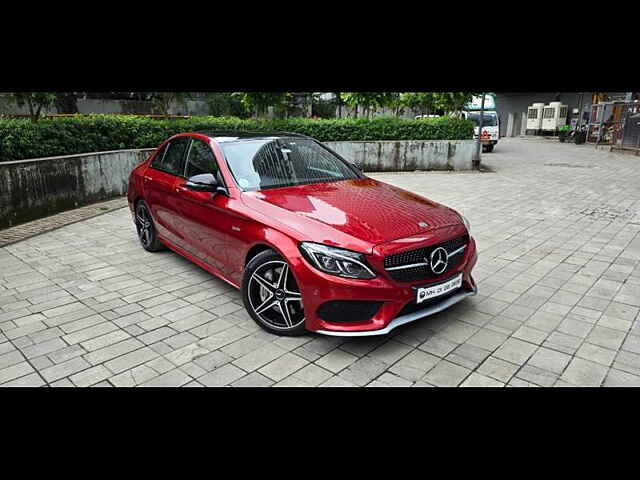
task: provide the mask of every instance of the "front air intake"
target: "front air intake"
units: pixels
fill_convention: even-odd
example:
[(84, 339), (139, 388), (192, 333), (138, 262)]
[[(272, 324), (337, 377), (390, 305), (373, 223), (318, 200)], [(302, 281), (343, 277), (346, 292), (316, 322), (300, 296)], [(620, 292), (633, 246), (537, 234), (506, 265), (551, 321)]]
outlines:
[(327, 322), (338, 323), (361, 322), (370, 320), (378, 311), (383, 302), (371, 301), (357, 301), (335, 300), (323, 303), (316, 312), (318, 316)]

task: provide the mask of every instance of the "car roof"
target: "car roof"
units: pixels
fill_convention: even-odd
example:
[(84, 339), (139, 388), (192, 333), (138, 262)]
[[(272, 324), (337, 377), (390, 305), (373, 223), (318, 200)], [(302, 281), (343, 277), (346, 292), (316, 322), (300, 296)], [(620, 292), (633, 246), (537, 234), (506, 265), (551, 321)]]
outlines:
[(261, 140), (296, 137), (303, 138), (310, 138), (301, 134), (286, 132), (269, 132), (247, 131), (197, 131), (198, 134), (207, 136), (218, 143), (233, 142), (239, 142), (253, 140)]

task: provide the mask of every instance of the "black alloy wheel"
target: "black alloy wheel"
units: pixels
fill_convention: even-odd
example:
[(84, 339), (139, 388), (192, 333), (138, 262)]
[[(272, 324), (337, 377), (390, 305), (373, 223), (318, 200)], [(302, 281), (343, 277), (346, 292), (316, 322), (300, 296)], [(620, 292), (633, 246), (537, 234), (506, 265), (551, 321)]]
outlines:
[(262, 251), (246, 265), (242, 286), (243, 301), (247, 310), (256, 323), (266, 330), (275, 334), (292, 336), (305, 334), (305, 318), (301, 295), (297, 284), (288, 264), (282, 257), (272, 250)]
[(155, 252), (163, 249), (164, 247), (157, 237), (155, 227), (147, 206), (144, 201), (140, 200), (136, 205), (135, 212), (135, 222), (136, 228), (140, 242), (144, 249), (151, 252)]

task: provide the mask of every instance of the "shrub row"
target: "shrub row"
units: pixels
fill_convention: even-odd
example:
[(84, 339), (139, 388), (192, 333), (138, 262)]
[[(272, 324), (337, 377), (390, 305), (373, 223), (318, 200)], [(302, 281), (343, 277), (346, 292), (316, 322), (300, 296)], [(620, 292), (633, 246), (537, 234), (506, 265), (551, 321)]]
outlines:
[(471, 121), (448, 117), (414, 120), (406, 120), (394, 118), (356, 119), (329, 119), (321, 120), (300, 118), (264, 120), (249, 119), (245, 120), (232, 117), (197, 117), (179, 120), (162, 120), (131, 116), (89, 115), (76, 117), (42, 120), (35, 124), (26, 119), (0, 119), (0, 161), (4, 161), (102, 151), (154, 147), (173, 134), (190, 131), (272, 131), (301, 133), (323, 141), (432, 140), (459, 140), (472, 138), (473, 126)]

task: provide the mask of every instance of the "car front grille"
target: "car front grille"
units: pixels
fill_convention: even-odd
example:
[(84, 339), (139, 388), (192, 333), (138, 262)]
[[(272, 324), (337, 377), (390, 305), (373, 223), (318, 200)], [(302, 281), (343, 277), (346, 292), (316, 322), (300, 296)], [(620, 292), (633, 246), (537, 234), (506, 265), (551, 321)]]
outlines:
[[(469, 235), (464, 235), (459, 237), (431, 246), (391, 255), (385, 258), (384, 262), (384, 266), (390, 276), (395, 280), (401, 282), (412, 282), (430, 279), (445, 274), (458, 266), (464, 257), (464, 250), (459, 249), (467, 246), (469, 241)], [(430, 267), (428, 260), (433, 250), (442, 246), (449, 253), (448, 263), (446, 269), (439, 274), (435, 274)], [(396, 269), (396, 267), (407, 267), (409, 268)], [(451, 253), (458, 251), (455, 255), (451, 256)]]

